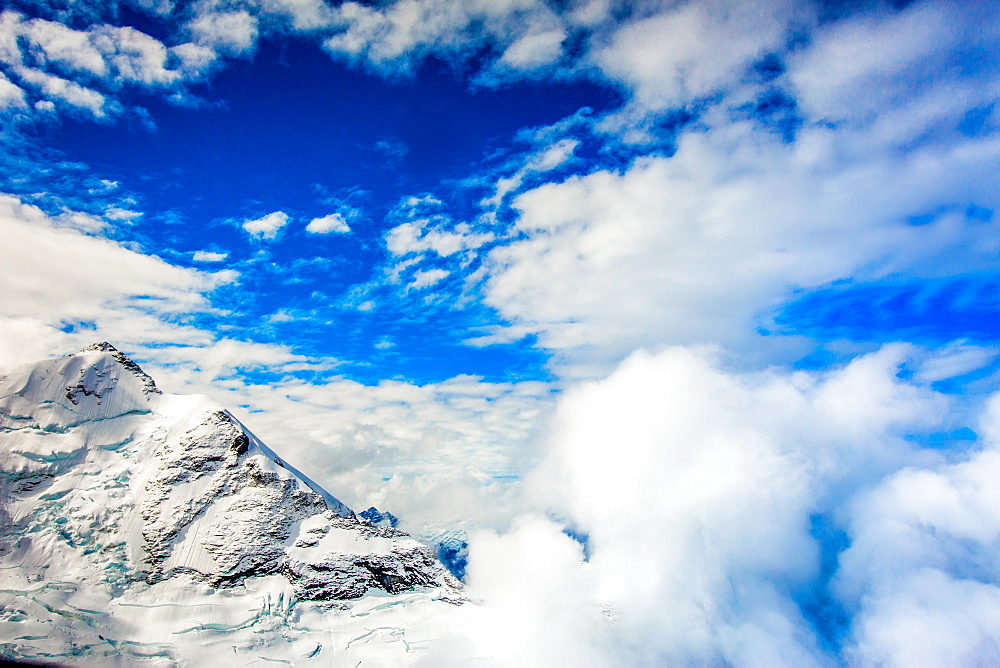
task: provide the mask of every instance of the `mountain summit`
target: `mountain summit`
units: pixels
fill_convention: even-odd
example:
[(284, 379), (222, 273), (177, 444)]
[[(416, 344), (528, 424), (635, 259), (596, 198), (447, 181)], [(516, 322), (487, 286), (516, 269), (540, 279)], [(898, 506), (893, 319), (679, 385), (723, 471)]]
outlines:
[[(66, 662), (97, 659), (131, 663), (138, 659), (168, 664), (202, 661), (218, 650), (230, 665), (234, 655), (245, 660), (319, 661), (326, 665), (355, 665), (364, 654), (403, 663), (415, 644), (403, 610), (462, 602), (460, 585), (435, 558), (431, 549), (400, 531), (359, 519), (347, 506), (279, 458), (227, 411), (205, 397), (164, 394), (140, 367), (108, 343), (98, 343), (75, 354), (18, 368), (0, 377), (0, 656)], [(384, 618), (381, 636), (356, 620), (377, 613)], [(350, 649), (364, 635), (363, 649)]]

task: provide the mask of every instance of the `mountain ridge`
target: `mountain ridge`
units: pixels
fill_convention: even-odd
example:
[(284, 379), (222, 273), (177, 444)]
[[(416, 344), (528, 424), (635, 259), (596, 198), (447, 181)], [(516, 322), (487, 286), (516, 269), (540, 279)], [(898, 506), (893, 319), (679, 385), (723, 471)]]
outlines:
[[(107, 658), (121, 655), (107, 649), (107, 637), (145, 645), (156, 629), (136, 630), (129, 605), (144, 605), (152, 591), (196, 608), (221, 596), (270, 609), (274, 600), (300, 613), (306, 605), (316, 614), (340, 611), (350, 617), (373, 598), (406, 596), (408, 601), (437, 606), (464, 602), (461, 585), (436, 558), (432, 549), (397, 529), (360, 520), (351, 509), (274, 453), (228, 411), (205, 396), (165, 394), (136, 363), (105, 341), (68, 356), (22, 366), (0, 378), (0, 578), (0, 605), (23, 612), (25, 619), (0, 619), (0, 656), (34, 659), (73, 657), (81, 637), (91, 637)], [(186, 643), (168, 642), (170, 661), (185, 661)], [(172, 623), (161, 623), (160, 639), (178, 634)], [(311, 635), (291, 623), (278, 634)], [(27, 620), (45, 633), (20, 633)], [(255, 593), (265, 582), (266, 606)], [(202, 622), (204, 628), (231, 626), (221, 622)]]

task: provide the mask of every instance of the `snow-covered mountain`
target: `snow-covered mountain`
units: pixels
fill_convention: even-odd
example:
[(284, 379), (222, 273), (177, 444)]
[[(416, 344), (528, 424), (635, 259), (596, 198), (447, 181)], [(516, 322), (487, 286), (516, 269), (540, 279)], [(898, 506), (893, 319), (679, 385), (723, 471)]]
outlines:
[(70, 356), (25, 366), (0, 377), (0, 656), (61, 663), (206, 664), (215, 657), (231, 666), (260, 660), (354, 666), (364, 659), (395, 666), (417, 659), (436, 633), (426, 618), (444, 619), (462, 600), (460, 583), (438, 562), (431, 549), (385, 523), (366, 521), (276, 455), (223, 408), (205, 397), (163, 394), (148, 375), (110, 344), (100, 343)]

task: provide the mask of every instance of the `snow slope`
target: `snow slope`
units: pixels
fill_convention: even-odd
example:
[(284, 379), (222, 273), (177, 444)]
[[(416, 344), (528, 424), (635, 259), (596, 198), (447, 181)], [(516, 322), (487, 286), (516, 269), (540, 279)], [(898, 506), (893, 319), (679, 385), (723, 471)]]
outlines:
[(463, 599), (459, 584), (424, 545), (398, 530), (359, 520), (349, 508), (280, 459), (231, 415), (206, 397), (163, 394), (137, 365), (105, 342), (70, 356), (21, 367), (0, 378), (0, 656), (62, 663), (202, 665), (216, 657), (226, 665), (245, 665), (260, 660), (354, 666), (360, 662), (399, 665), (417, 661)]

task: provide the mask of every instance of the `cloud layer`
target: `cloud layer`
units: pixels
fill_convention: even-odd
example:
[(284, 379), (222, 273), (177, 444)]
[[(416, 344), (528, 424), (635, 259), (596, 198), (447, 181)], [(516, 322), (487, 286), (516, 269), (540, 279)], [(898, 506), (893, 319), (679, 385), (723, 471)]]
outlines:
[(182, 323), (191, 313), (212, 310), (207, 295), (218, 286), (237, 279), (234, 271), (207, 273), (183, 269), (102, 238), (73, 229), (80, 216), (49, 217), (39, 209), (6, 195), (0, 198), (0, 223), (5, 241), (0, 252), (4, 271), (0, 273), (0, 289), (6, 295), (0, 329), (0, 364), (10, 365), (85, 345), (96, 337), (115, 338), (127, 346), (173, 342), (204, 343), (208, 335)]
[[(950, 428), (950, 399), (924, 384), (900, 379), (903, 369), (921, 367), (925, 354), (905, 346), (892, 346), (828, 372), (734, 372), (724, 370), (712, 352), (684, 347), (633, 355), (607, 379), (577, 387), (560, 401), (547, 457), (528, 480), (531, 495), (548, 516), (524, 515), (507, 533), (475, 536), (470, 549), (469, 583), (487, 605), (479, 638), (504, 665), (548, 665), (559, 660), (578, 665), (835, 665), (843, 658), (856, 665), (980, 665), (995, 660), (1000, 582), (992, 554), (1000, 528), (988, 482), (997, 464), (996, 397), (985, 408), (979, 425), (983, 435), (974, 452), (956, 457), (915, 446), (912, 436)], [(502, 643), (488, 630), (500, 624)]]

